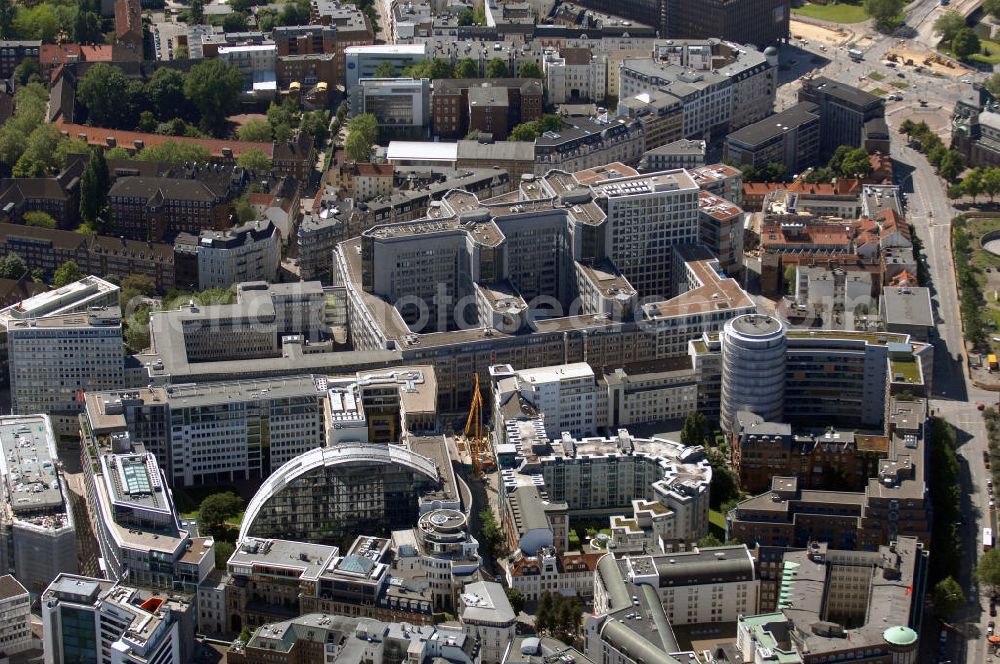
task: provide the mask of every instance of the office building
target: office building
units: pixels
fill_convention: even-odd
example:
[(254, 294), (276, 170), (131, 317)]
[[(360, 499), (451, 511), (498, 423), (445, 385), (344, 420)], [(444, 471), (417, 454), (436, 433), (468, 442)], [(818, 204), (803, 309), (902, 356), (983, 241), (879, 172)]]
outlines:
[(821, 119), (816, 105), (809, 102), (801, 102), (770, 117), (742, 128), (727, 135), (724, 147), (724, 158), (737, 164), (762, 167), (775, 162), (784, 165), (788, 174), (800, 174), (807, 168), (816, 164), (820, 149)]
[(718, 37), (737, 44), (752, 44), (762, 48), (787, 40), (789, 35), (790, 3), (786, 0), (739, 0), (735, 2), (720, 0), (714, 0), (696, 5), (680, 0), (658, 0), (661, 16), (666, 16), (666, 27), (661, 29), (661, 36), (676, 38), (703, 38)]
[(31, 604), (29, 592), (11, 573), (0, 577), (0, 652), (9, 657), (31, 649), (33, 644), (33, 635), (31, 629)]
[(36, 597), (58, 573), (77, 571), (76, 527), (69, 503), (69, 497), (57, 454), (55, 436), (50, 419), (46, 415), (0, 417), (0, 446), (4, 455), (1, 461), (3, 510), (0, 514), (0, 569), (15, 576)]
[(786, 340), (784, 323), (771, 317), (750, 314), (733, 319), (727, 322), (721, 335), (722, 373), (720, 411), (720, 426), (725, 430), (733, 430), (738, 412), (750, 411), (767, 420), (781, 420), (784, 406), (786, 363)]
[(585, 600), (593, 597), (594, 575), (598, 562), (605, 553), (559, 553), (553, 548), (545, 547), (532, 556), (516, 553), (514, 559), (506, 566), (505, 575), (508, 586), (521, 592), (528, 603), (540, 600), (542, 594), (549, 593), (553, 589), (574, 594)]
[(886, 434), (889, 452), (878, 461), (877, 471), (868, 477), (863, 490), (858, 492), (809, 490), (801, 487), (796, 477), (773, 477), (769, 491), (740, 502), (727, 516), (727, 529), (732, 536), (764, 546), (805, 547), (810, 541), (821, 541), (843, 550), (872, 551), (903, 536), (911, 536), (930, 546), (929, 504), (926, 495), (926, 449), (925, 428), (927, 405), (925, 399), (903, 395), (892, 398), (888, 408)]
[(378, 125), (380, 137), (384, 140), (391, 138), (421, 138), (427, 135), (431, 120), (430, 107), (430, 79), (396, 78), (361, 78), (351, 90), (349, 96), (352, 115), (367, 113), (374, 116)]
[(208, 537), (194, 537), (183, 527), (166, 478), (154, 455), (132, 439), (128, 432), (107, 433), (99, 427), (96, 432), (91, 428), (89, 416), (95, 414), (93, 423), (101, 427), (95, 412), (101, 405), (107, 410), (114, 410), (110, 402), (98, 405), (95, 401), (108, 399), (99, 393), (89, 393), (87, 415), (81, 416), (83, 467), (92, 530), (99, 544), (101, 568), (108, 579), (141, 588), (175, 590), (193, 594), (214, 568), (214, 540)]
[(89, 309), (83, 313), (56, 314), (40, 318), (20, 318), (7, 320), (7, 342), (12, 410), (18, 414), (43, 413), (50, 415), (57, 432), (64, 436), (76, 431), (76, 416), (83, 410), (82, 393), (124, 387), (124, 352), (120, 309), (115, 306), (101, 309)]
[(911, 664), (919, 661), (919, 634), (922, 626), (929, 553), (919, 541), (910, 537), (901, 537), (870, 552), (839, 550), (824, 542), (813, 541), (803, 550), (785, 553), (782, 561), (781, 598), (775, 613), (739, 616), (734, 656), (740, 659), (721, 659), (727, 664), (746, 661), (803, 663), (857, 660)]
[(276, 81), (277, 48), (273, 41), (260, 43), (247, 43), (224, 46), (217, 48), (217, 58), (238, 68), (244, 78), (243, 94), (262, 99), (271, 99), (277, 94)]
[(432, 596), (425, 581), (401, 575), (391, 564), (392, 553), (389, 540), (360, 535), (342, 551), (336, 546), (286, 540), (242, 537), (227, 566), (226, 595), (229, 630), (235, 633), (285, 619), (289, 616), (316, 613), (391, 621), (402, 621), (414, 625), (428, 625), (443, 618), (444, 613), (435, 613)]
[(929, 289), (924, 287), (907, 286), (903, 287), (887, 287), (883, 289), (880, 301), (880, 314), (888, 332), (907, 334), (915, 340), (929, 343), (933, 341), (935, 330), (935, 322)]
[(994, 166), (1000, 163), (1000, 115), (996, 111), (996, 100), (992, 93), (983, 85), (976, 83), (955, 103), (951, 118), (951, 133), (952, 143), (962, 154), (964, 163), (971, 167), (980, 166)]
[(466, 515), (458, 510), (441, 509), (422, 514), (414, 528), (393, 531), (391, 539), (396, 554), (394, 567), (408, 576), (424, 576), (427, 580), (434, 598), (435, 609), (454, 612), (461, 588), (478, 574), (482, 561), (478, 551), (478, 541), (470, 534)]
[(636, 164), (645, 150), (644, 127), (640, 121), (611, 116), (606, 113), (596, 117), (578, 116), (564, 116), (562, 129), (547, 132), (534, 141), (534, 174), (540, 177), (554, 168), (572, 172), (599, 167), (611, 163)]
[(727, 272), (741, 271), (743, 267), (744, 221), (745, 215), (742, 209), (725, 199), (702, 190), (699, 195), (699, 244), (709, 249), (719, 260), (719, 267)]
[(608, 59), (605, 53), (587, 48), (570, 48), (564, 47), (558, 50), (546, 49), (542, 62), (548, 101), (552, 105), (586, 102), (601, 102), (605, 99)]
[(190, 603), (174, 596), (148, 593), (106, 580), (67, 574), (58, 574), (42, 595), (42, 618), (44, 633), (45, 664), (64, 664), (105, 661), (114, 664), (148, 664), (154, 662), (185, 662), (193, 654), (194, 636), (194, 610)]
[(861, 146), (865, 139), (864, 131), (866, 123), (875, 118), (884, 118), (885, 110), (885, 100), (855, 87), (820, 76), (803, 80), (798, 96), (799, 102), (810, 102), (817, 107), (820, 118), (820, 158), (831, 156), (839, 145)]
[(622, 60), (619, 100), (655, 93), (680, 100), (683, 110), (682, 135), (664, 142), (678, 138), (703, 139), (725, 134), (765, 118), (772, 113), (777, 84), (776, 80), (777, 66), (776, 54), (764, 53), (753, 48), (715, 39), (688, 39), (657, 42), (650, 57)]
[(458, 617), (467, 636), (479, 643), (481, 659), (484, 664), (494, 664), (499, 662), (516, 632), (517, 616), (514, 612), (503, 588), (499, 583), (481, 581), (466, 585), (460, 597), (461, 603), (458, 612)]
[(247, 643), (236, 642), (227, 654), (229, 664), (293, 664), (322, 661), (331, 650), (336, 650), (337, 661), (352, 662), (368, 661), (372, 664), (391, 664), (402, 651), (417, 661), (435, 661), (453, 664), (470, 664), (474, 661), (475, 641), (467, 637), (463, 631), (453, 626), (416, 625), (398, 622), (383, 622), (375, 619), (312, 613), (261, 626)]
[[(653, 150), (684, 140), (684, 104), (675, 96), (658, 89), (619, 99), (617, 112), (620, 117), (637, 121), (643, 128), (646, 149), (643, 159)], [(645, 161), (640, 161), (639, 168), (644, 172), (662, 170), (658, 168), (645, 168)]]
[(82, 313), (94, 307), (99, 308), (118, 306), (120, 289), (115, 285), (98, 277), (90, 275), (80, 280), (59, 288), (11, 303), (0, 311), (0, 360), (4, 378), (8, 378), (7, 345), (7, 326), (11, 321), (30, 319), (40, 319), (50, 316), (74, 313)]
[(281, 235), (274, 224), (266, 220), (256, 220), (222, 231), (204, 230), (196, 236), (188, 233), (180, 233), (174, 241), (175, 266), (178, 287), (201, 291), (213, 288), (227, 289), (235, 283), (256, 281), (271, 282), (276, 281), (281, 255)]
[(335, 53), (337, 44), (338, 30), (336, 25), (300, 25), (298, 26), (275, 26), (271, 33), (271, 37), (275, 44), (279, 56)]
[(346, 68), (345, 90), (352, 91), (358, 86), (360, 80), (366, 78), (375, 78), (375, 71), (381, 63), (388, 63), (394, 66), (396, 76), (400, 75), (403, 69), (407, 66), (427, 59), (427, 46), (423, 44), (387, 44), (383, 45), (353, 46), (344, 49)]
[(649, 128), (647, 125), (646, 135), (647, 150), (644, 154), (640, 163), (639, 170), (645, 172), (651, 172), (681, 168), (689, 169), (706, 166), (706, 143), (702, 140), (696, 140), (680, 139), (654, 147), (660, 141), (655, 141)]
[(279, 469), (265, 481), (249, 503), (241, 527), (240, 537), (283, 538), (297, 541), (338, 542), (347, 534), (356, 532), (383, 533), (413, 525), (421, 513), (437, 508), (460, 509), (461, 503), (453, 473), (440, 437), (431, 437), (421, 440), (410, 436), (406, 446), (343, 441), (330, 447), (315, 447)]
[(324, 379), (312, 375), (269, 380), (196, 383), (147, 388), (119, 394), (98, 394), (86, 401), (88, 422), (96, 435), (126, 430), (136, 426), (148, 425), (147, 436), (137, 436), (162, 466), (171, 486), (224, 483), (242, 479), (266, 478), (285, 462), (310, 449), (321, 446), (325, 440), (324, 407), (326, 389)]

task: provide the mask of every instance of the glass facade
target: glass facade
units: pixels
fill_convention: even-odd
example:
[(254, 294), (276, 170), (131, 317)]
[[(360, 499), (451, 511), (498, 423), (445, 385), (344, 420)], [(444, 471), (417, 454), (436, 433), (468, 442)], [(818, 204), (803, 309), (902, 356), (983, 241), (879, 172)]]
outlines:
[(78, 664), (97, 664), (98, 660), (97, 638), (95, 616), (93, 612), (63, 605), (60, 609), (61, 614), (62, 640), (62, 661)]

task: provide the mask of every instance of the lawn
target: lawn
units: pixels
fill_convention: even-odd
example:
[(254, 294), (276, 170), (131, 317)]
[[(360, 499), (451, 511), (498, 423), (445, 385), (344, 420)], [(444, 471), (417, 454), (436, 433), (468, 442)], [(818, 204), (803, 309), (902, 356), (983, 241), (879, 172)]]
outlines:
[(792, 9), (793, 14), (797, 14), (823, 20), (839, 23), (861, 23), (869, 18), (861, 2), (842, 2), (836, 3), (832, 2), (825, 5), (806, 3), (801, 7)]
[(909, 83), (902, 81), (892, 81), (891, 84), (894, 87), (898, 89), (906, 89), (911, 86)]
[(988, 40), (980, 40), (981, 48), (986, 53), (980, 53), (974, 54), (968, 57), (968, 61), (991, 65), (1000, 64), (1000, 43)]
[(882, 81), (887, 77), (883, 74), (875, 71), (871, 71), (873, 72), (868, 73), (867, 77), (872, 80), (877, 81)]
[(716, 537), (721, 541), (725, 541), (725, 536), (726, 526), (725, 517), (721, 512), (714, 510), (709, 510), (710, 533)]
[(889, 93), (884, 88), (878, 87), (868, 91), (872, 94), (878, 96), (884, 96)]

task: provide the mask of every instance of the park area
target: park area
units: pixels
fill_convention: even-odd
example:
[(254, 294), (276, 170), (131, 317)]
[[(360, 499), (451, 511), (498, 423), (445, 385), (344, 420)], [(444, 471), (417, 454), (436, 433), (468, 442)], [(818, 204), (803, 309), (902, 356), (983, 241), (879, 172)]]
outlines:
[(996, 353), (1000, 350), (1000, 343), (994, 342), (1000, 322), (1000, 251), (1000, 219), (990, 218), (985, 219), (958, 217), (953, 225), (953, 250), (962, 308), (963, 328), (967, 340), (977, 351)]
[(830, 2), (822, 4), (807, 2), (800, 7), (795, 7), (791, 10), (793, 15), (799, 15), (840, 24), (850, 24), (863, 22), (869, 17), (862, 2), (858, 0), (851, 2)]

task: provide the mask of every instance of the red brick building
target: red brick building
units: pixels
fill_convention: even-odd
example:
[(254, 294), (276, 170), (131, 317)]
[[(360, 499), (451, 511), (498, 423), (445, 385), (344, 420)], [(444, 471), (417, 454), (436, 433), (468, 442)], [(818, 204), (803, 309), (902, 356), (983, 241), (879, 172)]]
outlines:
[(518, 124), (540, 118), (544, 112), (543, 85), (539, 79), (438, 79), (432, 82), (431, 104), (432, 130), (434, 135), (444, 138), (461, 138), (473, 129), (491, 134), (498, 139), (506, 138), (512, 128)]

